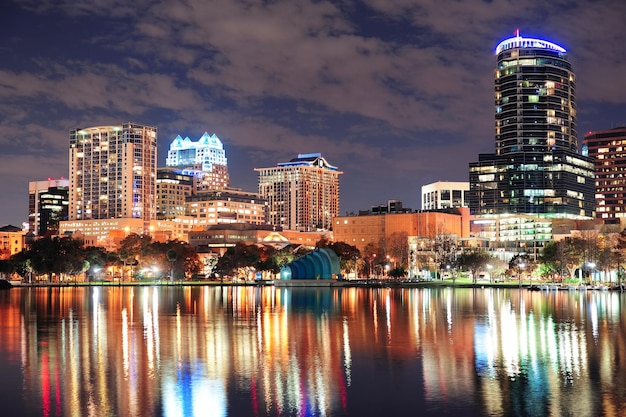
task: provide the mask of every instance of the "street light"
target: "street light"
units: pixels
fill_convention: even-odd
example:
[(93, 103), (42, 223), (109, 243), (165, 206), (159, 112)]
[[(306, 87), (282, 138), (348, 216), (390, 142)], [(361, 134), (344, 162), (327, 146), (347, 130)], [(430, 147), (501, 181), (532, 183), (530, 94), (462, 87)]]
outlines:
[(525, 268), (525, 262), (524, 264), (523, 262), (518, 264), (518, 278), (519, 286), (521, 289), (521, 270)]
[(593, 271), (596, 266), (597, 265), (593, 262), (589, 262), (588, 261), (587, 266), (590, 270), (590, 281), (593, 281)]

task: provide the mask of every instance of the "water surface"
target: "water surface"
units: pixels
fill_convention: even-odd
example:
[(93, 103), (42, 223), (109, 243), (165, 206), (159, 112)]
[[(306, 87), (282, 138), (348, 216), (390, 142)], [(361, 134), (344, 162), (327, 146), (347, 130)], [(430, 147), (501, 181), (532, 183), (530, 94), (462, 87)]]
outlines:
[(623, 309), (625, 296), (616, 292), (535, 292), (513, 289), (408, 288), (404, 289), (332, 288), (208, 287), (112, 287), (16, 288), (0, 292), (0, 393), (1, 415), (22, 416), (505, 416), (626, 416), (626, 320)]

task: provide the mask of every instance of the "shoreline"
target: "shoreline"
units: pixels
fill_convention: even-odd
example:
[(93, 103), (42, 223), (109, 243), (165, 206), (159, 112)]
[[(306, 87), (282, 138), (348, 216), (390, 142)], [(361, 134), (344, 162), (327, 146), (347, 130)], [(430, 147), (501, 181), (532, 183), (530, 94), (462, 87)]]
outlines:
[(42, 282), (26, 283), (19, 281), (0, 280), (0, 289), (23, 288), (35, 288), (98, 287), (189, 287), (212, 286), (251, 286), (258, 287), (273, 286), (277, 288), (478, 288), (523, 289), (533, 291), (549, 292), (558, 291), (622, 291), (626, 290), (626, 284), (616, 284), (595, 286), (582, 284), (570, 284), (502, 282), (454, 282), (447, 280), (406, 282), (408, 281), (401, 281), (365, 279), (357, 280), (295, 280), (290, 282), (272, 281), (243, 281), (239, 282), (225, 281), (158, 281), (108, 282), (104, 281), (90, 282), (69, 281), (65, 282)]

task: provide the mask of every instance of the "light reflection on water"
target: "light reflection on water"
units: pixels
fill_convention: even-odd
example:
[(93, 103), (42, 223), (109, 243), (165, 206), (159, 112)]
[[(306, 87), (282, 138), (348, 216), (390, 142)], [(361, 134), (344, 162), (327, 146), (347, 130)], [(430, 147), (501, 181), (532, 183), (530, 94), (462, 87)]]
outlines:
[(626, 415), (622, 399), (626, 391), (626, 339), (623, 294), (610, 292), (535, 292), (501, 289), (413, 289), (218, 287), (185, 287), (16, 288), (0, 293), (0, 372), (4, 382), (0, 398), (7, 415), (22, 416), (329, 416), (428, 415), (557, 416)]

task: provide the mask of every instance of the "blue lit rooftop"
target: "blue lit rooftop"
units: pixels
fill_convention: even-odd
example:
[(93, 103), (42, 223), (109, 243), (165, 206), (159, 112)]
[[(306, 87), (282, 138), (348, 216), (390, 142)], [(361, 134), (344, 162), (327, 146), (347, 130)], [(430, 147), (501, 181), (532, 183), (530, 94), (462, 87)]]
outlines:
[(495, 53), (498, 54), (505, 50), (517, 48), (523, 48), (546, 49), (556, 51), (562, 53), (566, 53), (566, 50), (562, 47), (554, 43), (545, 40), (532, 38), (525, 38), (519, 35), (519, 31), (517, 31), (516, 36), (505, 40), (499, 43), (496, 48)]

